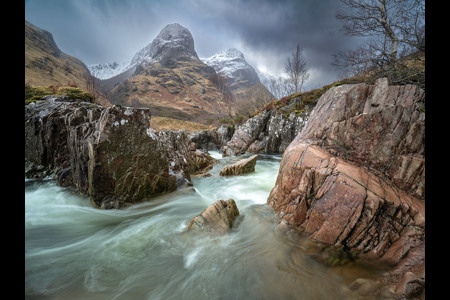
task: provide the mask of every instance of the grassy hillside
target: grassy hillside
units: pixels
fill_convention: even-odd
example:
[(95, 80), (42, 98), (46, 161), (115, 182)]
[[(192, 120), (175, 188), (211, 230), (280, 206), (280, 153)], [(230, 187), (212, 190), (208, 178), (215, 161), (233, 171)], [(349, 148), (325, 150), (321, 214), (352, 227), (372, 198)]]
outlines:
[(139, 107), (147, 107), (151, 109), (152, 115), (179, 119), (187, 121), (193, 121), (201, 123), (208, 124), (213, 120), (218, 120), (218, 116), (228, 113), (232, 108), (220, 92), (208, 78), (208, 74), (204, 74), (206, 69), (210, 68), (198, 59), (188, 59), (190, 60), (179, 61), (175, 67), (171, 68), (163, 67), (160, 63), (155, 63), (146, 68), (142, 68), (138, 70), (129, 78), (124, 80), (115, 86), (112, 90), (112, 103), (117, 104)]
[(59, 85), (63, 85), (69, 83), (74, 83), (80, 86), (85, 86), (86, 78), (90, 73), (86, 66), (78, 59), (66, 54), (59, 50), (50, 33), (37, 27), (26, 21), (25, 22), (25, 82), (30, 85), (40, 86)]
[(111, 104), (104, 96), (94, 90), (93, 82), (99, 82), (91, 76), (89, 71), (84, 63), (78, 59), (63, 52), (58, 48), (51, 33), (25, 21), (25, 84), (29, 86), (77, 86), (84, 90), (88, 90), (95, 95), (95, 102), (107, 106)]

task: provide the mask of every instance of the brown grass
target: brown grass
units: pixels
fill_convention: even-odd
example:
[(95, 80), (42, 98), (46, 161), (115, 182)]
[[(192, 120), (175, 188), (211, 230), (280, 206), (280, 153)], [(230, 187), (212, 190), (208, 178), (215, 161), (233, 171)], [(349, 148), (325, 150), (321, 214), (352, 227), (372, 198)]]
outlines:
[(176, 130), (185, 129), (187, 133), (194, 131), (211, 130), (215, 129), (214, 127), (194, 122), (175, 119), (165, 117), (151, 116), (150, 127), (158, 131), (163, 130)]

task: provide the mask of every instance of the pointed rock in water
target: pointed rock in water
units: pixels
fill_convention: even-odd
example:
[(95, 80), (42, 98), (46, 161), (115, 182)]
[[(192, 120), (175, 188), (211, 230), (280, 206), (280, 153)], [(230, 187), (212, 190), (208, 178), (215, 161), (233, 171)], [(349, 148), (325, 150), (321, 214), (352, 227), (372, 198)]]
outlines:
[(239, 211), (235, 202), (232, 198), (227, 200), (218, 200), (211, 205), (207, 208), (200, 214), (192, 219), (187, 227), (187, 231), (210, 232), (214, 232), (222, 234), (227, 232), (232, 227), (232, 223), (239, 214)]
[(220, 176), (236, 175), (240, 175), (250, 173), (255, 171), (255, 167), (258, 156), (259, 155), (254, 155), (246, 159), (243, 159), (231, 165), (227, 166), (225, 166), (223, 170), (220, 172)]

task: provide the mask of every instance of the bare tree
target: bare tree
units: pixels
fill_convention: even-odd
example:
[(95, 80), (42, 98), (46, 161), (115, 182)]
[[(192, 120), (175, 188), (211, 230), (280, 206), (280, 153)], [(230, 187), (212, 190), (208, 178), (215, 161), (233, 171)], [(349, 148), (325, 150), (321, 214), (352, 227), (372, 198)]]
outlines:
[(425, 14), (424, 12), (425, 4), (424, 0), (340, 0), (342, 8), (336, 15), (337, 18), (344, 21), (344, 30), (351, 36), (371, 37), (378, 47), (374, 48), (375, 43), (369, 47), (378, 51), (379, 57), (387, 58), (388, 63), (392, 64), (396, 62), (398, 55), (400, 45), (405, 46), (410, 46), (425, 52)]
[(273, 96), (277, 99), (279, 99), (285, 96), (287, 96), (293, 93), (292, 91), (293, 89), (290, 84), (289, 80), (284, 77), (281, 76), (277, 77), (270, 77), (266, 79), (263, 80), (263, 83)]
[(357, 75), (370, 70), (377, 70), (378, 76), (386, 76), (391, 79), (406, 82), (410, 79), (405, 79), (407, 74), (399, 74), (407, 68), (398, 58), (419, 50), (425, 53), (425, 0), (341, 0), (341, 9), (335, 17), (344, 21), (344, 30), (351, 36), (367, 37), (366, 43), (357, 49), (340, 51), (333, 54), (334, 60), (333, 65), (341, 70), (341, 77), (348, 77)]
[(309, 77), (309, 73), (306, 67), (306, 61), (302, 55), (303, 50), (298, 43), (296, 48), (287, 59), (285, 66), (285, 70), (288, 76), (289, 80), (293, 87), (292, 93), (296, 93), (300, 92), (302, 88), (304, 83)]

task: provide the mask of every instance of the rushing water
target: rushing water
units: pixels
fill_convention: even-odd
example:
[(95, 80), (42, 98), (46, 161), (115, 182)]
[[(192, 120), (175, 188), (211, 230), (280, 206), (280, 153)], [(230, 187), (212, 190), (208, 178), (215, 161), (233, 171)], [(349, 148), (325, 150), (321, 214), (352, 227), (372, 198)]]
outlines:
[[(54, 181), (25, 181), (25, 294), (27, 299), (350, 299), (343, 288), (356, 278), (368, 274), (356, 267), (330, 268), (317, 261), (307, 250), (305, 244), (278, 228), (275, 213), (265, 202), (275, 182), (282, 156), (260, 155), (254, 173), (242, 176), (220, 177), (219, 173), (223, 166), (243, 157), (222, 158), (218, 152), (211, 152), (220, 162), (210, 172), (213, 176), (193, 178), (194, 188), (183, 189), (122, 210), (101, 210), (92, 207), (88, 198), (56, 185)], [(189, 221), (216, 200), (234, 198), (240, 212), (231, 231), (223, 236), (199, 235), (186, 235), (184, 231)]]

